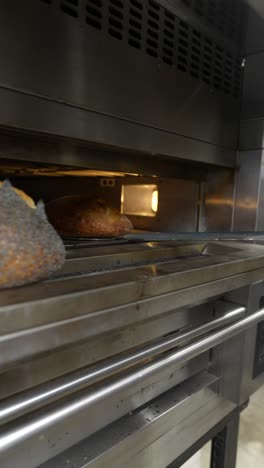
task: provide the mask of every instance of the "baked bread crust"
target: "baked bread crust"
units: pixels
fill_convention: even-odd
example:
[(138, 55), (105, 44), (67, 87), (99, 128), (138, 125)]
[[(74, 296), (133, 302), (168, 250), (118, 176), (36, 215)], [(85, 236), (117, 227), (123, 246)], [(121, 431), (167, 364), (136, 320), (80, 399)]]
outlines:
[[(33, 209), (36, 208), (35, 201), (34, 203), (33, 199), (29, 196), (23, 191), (15, 187), (11, 186), (14, 191), (24, 200), (29, 207)], [(8, 183), (5, 181), (0, 181), (0, 189), (4, 183)]]
[(128, 233), (134, 228), (128, 218), (120, 213), (117, 209), (111, 207), (103, 200), (91, 198), (79, 195), (65, 196), (49, 202), (46, 206), (46, 212), (49, 220), (60, 235), (65, 236), (84, 236), (98, 238), (103, 237), (118, 237)]
[(32, 208), (33, 200), (22, 192), (14, 189), (8, 181), (6, 181), (0, 185), (0, 289), (5, 288), (19, 286), (38, 281), (47, 278), (63, 265), (65, 258), (65, 250), (62, 241), (47, 219), (45, 214), (44, 205), (40, 203)]

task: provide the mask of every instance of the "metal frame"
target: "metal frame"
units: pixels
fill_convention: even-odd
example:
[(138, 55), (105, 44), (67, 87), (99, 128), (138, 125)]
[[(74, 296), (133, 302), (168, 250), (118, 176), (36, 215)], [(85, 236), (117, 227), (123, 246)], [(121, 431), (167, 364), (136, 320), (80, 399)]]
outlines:
[(236, 464), (237, 446), (238, 430), (239, 428), (240, 412), (243, 411), (246, 405), (244, 405), (240, 408), (236, 408), (227, 416), (219, 422), (203, 437), (194, 444), (176, 460), (166, 468), (179, 468), (195, 454), (199, 450), (210, 441), (212, 441), (211, 454), (211, 459), (210, 468), (235, 468)]

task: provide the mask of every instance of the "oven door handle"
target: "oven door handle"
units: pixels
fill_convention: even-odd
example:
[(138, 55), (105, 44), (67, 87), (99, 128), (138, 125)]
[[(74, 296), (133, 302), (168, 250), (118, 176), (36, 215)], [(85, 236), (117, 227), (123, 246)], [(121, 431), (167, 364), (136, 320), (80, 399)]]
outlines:
[(100, 363), (96, 363), (70, 373), (65, 376), (58, 377), (49, 382), (41, 384), (36, 387), (11, 396), (0, 403), (0, 425), (58, 399), (63, 398), (70, 394), (103, 380), (130, 368), (141, 365), (149, 360), (155, 359), (165, 353), (187, 344), (202, 336), (235, 322), (246, 314), (246, 308), (236, 304), (224, 301), (215, 301), (214, 303), (216, 310), (221, 313), (214, 319), (195, 327), (188, 329), (183, 332), (176, 332), (152, 341), (133, 350), (126, 351), (114, 357), (107, 358)]
[[(65, 399), (59, 400), (56, 405), (52, 404), (45, 406), (45, 411), (41, 408), (32, 413), (30, 418), (21, 418), (8, 424), (6, 428), (3, 424), (0, 436), (0, 459), (2, 454), (13, 450), (15, 446), (25, 446), (38, 436), (45, 433), (47, 438), (56, 431), (60, 432), (64, 430), (65, 421), (67, 421), (67, 427), (79, 427), (81, 416), (86, 422), (88, 417), (92, 417), (93, 412), (103, 414), (104, 422), (98, 419), (96, 430), (111, 422), (112, 415), (107, 416), (107, 407), (117, 408), (122, 398), (131, 398), (133, 392), (142, 390), (146, 386), (153, 385), (159, 379), (164, 379), (168, 373), (173, 372), (189, 360), (235, 336), (264, 319), (264, 308), (254, 313), (238, 321), (189, 344), (182, 348), (171, 351), (147, 364), (142, 365), (111, 378), (75, 394)], [(126, 405), (118, 416), (124, 415), (128, 410)], [(74, 443), (84, 437), (76, 433)], [(168, 389), (174, 386), (172, 382)], [(156, 397), (160, 394), (158, 388)], [(108, 422), (104, 419), (110, 418)]]

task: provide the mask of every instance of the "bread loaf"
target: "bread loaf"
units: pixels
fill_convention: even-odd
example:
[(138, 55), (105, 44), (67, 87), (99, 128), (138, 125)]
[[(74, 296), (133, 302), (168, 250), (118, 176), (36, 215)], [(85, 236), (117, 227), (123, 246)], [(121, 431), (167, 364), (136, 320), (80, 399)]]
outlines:
[(37, 281), (46, 278), (62, 266), (65, 258), (65, 252), (63, 244), (57, 233), (49, 223), (46, 217), (44, 207), (41, 202), (36, 206), (32, 199), (23, 192), (13, 188), (9, 182), (6, 181), (0, 184), (0, 288), (4, 288), (18, 286)]
[[(15, 187), (11, 186), (14, 191), (23, 199), (30, 208), (35, 209), (36, 207), (36, 206), (32, 198), (28, 196), (25, 192)], [(0, 190), (2, 186), (2, 185), (7, 183), (7, 181), (3, 182), (4, 181), (0, 181)]]
[(99, 238), (102, 237), (116, 237), (124, 235), (131, 231), (133, 227), (129, 219), (125, 216), (120, 214), (118, 210), (109, 206), (105, 201), (98, 199), (92, 199), (85, 196), (77, 195), (67, 196), (53, 200), (46, 205), (46, 210), (48, 218), (59, 234), (63, 236), (83, 236)]

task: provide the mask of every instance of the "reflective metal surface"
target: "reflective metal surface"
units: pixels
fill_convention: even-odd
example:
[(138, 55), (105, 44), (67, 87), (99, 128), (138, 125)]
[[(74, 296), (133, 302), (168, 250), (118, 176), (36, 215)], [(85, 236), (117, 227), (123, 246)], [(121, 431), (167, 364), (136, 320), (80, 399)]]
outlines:
[[(69, 398), (55, 408), (46, 408), (44, 413), (39, 410), (25, 423), (16, 424), (14, 428), (10, 425), (6, 432), (4, 428), (0, 433), (0, 454), (2, 453), (5, 461), (7, 456), (6, 452), (16, 446), (30, 443), (31, 438), (37, 435), (45, 436), (39, 439), (38, 449), (35, 445), (34, 450), (38, 450), (39, 459), (47, 457), (47, 452), (40, 449), (45, 439), (52, 440), (57, 433), (54, 446), (54, 453), (60, 452), (67, 445), (67, 441), (60, 437), (61, 431), (65, 432), (67, 427), (71, 434), (71, 444), (77, 442), (87, 434), (87, 429), (83, 432), (86, 425), (87, 413), (93, 419), (97, 415), (92, 424), (93, 431), (98, 430), (102, 424), (110, 423), (113, 417), (110, 412), (105, 413), (110, 398), (112, 407), (122, 398), (121, 403), (127, 398), (131, 390), (136, 391), (142, 387), (146, 389), (145, 398), (153, 377), (157, 383), (152, 389), (152, 394), (158, 395), (160, 391), (157, 382), (157, 377), (165, 383), (169, 371), (171, 376), (167, 384), (167, 388), (173, 387), (173, 377), (175, 370), (188, 360), (231, 338), (264, 319), (264, 308), (247, 317), (216, 332), (210, 334), (206, 337), (198, 340), (176, 351), (171, 352), (163, 357), (155, 359), (150, 363), (142, 366), (137, 369), (126, 372), (125, 375), (106, 383), (93, 390), (78, 393), (76, 397)], [(103, 421), (99, 418), (98, 408), (100, 403), (100, 411), (104, 411)], [(121, 411), (115, 411), (115, 415)], [(11, 455), (9, 451), (9, 460)]]
[(206, 247), (202, 255), (166, 262), (103, 272), (62, 279), (57, 279), (29, 287), (17, 289), (15, 296), (11, 290), (2, 291), (0, 299), (0, 321), (1, 325), (0, 348), (0, 366), (3, 371), (18, 362), (38, 356), (45, 352), (61, 348), (66, 345), (77, 344), (105, 333), (116, 331), (145, 321), (154, 319), (177, 308), (198, 304), (228, 290), (238, 288), (262, 278), (263, 272), (263, 247), (247, 244), (210, 243)]
[(120, 467), (126, 466), (133, 467), (135, 462), (141, 467), (152, 466), (159, 468), (165, 467), (182, 453), (195, 440), (213, 426), (215, 422), (228, 414), (235, 407), (229, 402), (224, 400), (212, 391), (212, 385), (218, 385), (213, 376), (202, 373), (185, 382), (185, 386), (177, 387), (152, 402), (147, 407), (122, 418), (98, 433), (80, 443), (44, 464), (42, 468), (57, 468), (62, 467), (68, 463), (78, 468), (91, 466), (100, 468), (113, 465)]
[[(6, 41), (1, 41), (1, 99), (0, 122), (3, 127), (14, 128), (94, 142), (153, 153), (219, 164), (233, 165), (238, 134), (240, 62), (240, 44), (220, 33), (220, 29), (199, 21), (196, 15), (170, 2), (161, 2), (158, 22), (154, 23), (158, 29), (159, 39), (153, 54), (147, 54), (150, 47), (142, 44), (137, 48), (131, 46), (131, 38), (125, 39), (117, 30), (118, 38), (108, 33), (109, 28), (105, 28), (107, 8), (101, 13), (105, 21), (97, 29), (88, 24), (84, 4), (66, 9), (58, 3), (52, 4), (38, 0), (24, 2), (22, 9), (20, 0), (5, 1), (1, 3), (2, 34)], [(175, 19), (171, 23), (176, 42), (172, 47), (163, 45), (163, 15), (165, 11)], [(214, 70), (214, 77), (210, 73), (210, 63), (203, 74), (205, 46), (211, 54), (217, 53), (219, 65), (211, 60)], [(177, 60), (181, 40), (186, 41), (182, 59), (188, 65), (186, 70)], [(147, 19), (144, 13), (143, 21), (144, 39), (148, 34)], [(127, 7), (118, 19), (128, 18), (130, 11)], [(191, 41), (197, 30), (200, 39), (196, 39), (196, 48)], [(147, 15), (152, 6), (142, 2)], [(164, 51), (169, 49), (169, 55), (164, 61)], [(222, 69), (226, 69), (227, 79), (222, 76)], [(187, 37), (184, 28), (186, 19), (188, 32)], [(32, 17), (36, 26), (32, 28)], [(233, 21), (238, 21), (237, 13)], [(129, 37), (131, 27), (126, 33)], [(124, 21), (124, 30), (128, 26)], [(237, 74), (237, 83), (233, 82)]]
[(262, 210), (259, 204), (260, 189), (261, 183), (262, 161), (262, 155), (261, 151), (242, 151), (238, 153), (238, 161), (239, 171), (237, 175), (235, 193), (234, 206), (233, 229), (236, 230), (258, 230), (259, 222), (261, 227)]
[[(73, 248), (72, 244), (68, 251), (69, 261), (76, 261), (70, 277), (59, 277), (40, 284), (14, 290), (2, 291), (0, 313), (1, 328), (0, 343), (1, 354), (0, 407), (0, 447), (2, 451), (2, 464), (15, 463), (19, 456), (21, 465), (28, 463), (30, 450), (32, 467), (41, 463), (138, 408), (210, 365), (208, 349), (214, 349), (227, 340), (233, 342), (235, 355), (240, 354), (236, 336), (264, 317), (264, 311), (251, 310), (251, 314), (239, 321), (240, 315), (246, 312), (239, 295), (237, 302), (209, 302), (211, 298), (252, 283), (263, 277), (264, 247), (252, 243), (224, 242), (195, 243), (168, 241), (163, 243), (97, 246)], [(78, 273), (78, 262), (85, 258), (90, 271), (98, 264), (103, 271), (75, 275), (74, 270)], [(228, 363), (221, 372), (224, 389), (232, 380), (227, 380), (231, 368)], [(114, 256), (122, 263), (115, 269)], [(239, 392), (239, 384), (231, 387)], [(70, 360), (63, 365), (63, 357)], [(32, 382), (39, 385), (32, 390)], [(57, 378), (51, 382), (52, 375)]]
[[(50, 163), (85, 168), (117, 171), (124, 176), (130, 174), (171, 178), (164, 192), (175, 191), (173, 176), (188, 182), (176, 185), (181, 195), (164, 197), (165, 210), (149, 229), (172, 231), (206, 231), (195, 236), (183, 233), (134, 237), (102, 246), (68, 240), (68, 259), (60, 274), (43, 283), (0, 293), (0, 465), (4, 468), (35, 468), (43, 463), (52, 468), (73, 464), (76, 468), (137, 467), (165, 468), (193, 443), (197, 443), (213, 426), (232, 413), (254, 388), (250, 378), (255, 326), (264, 316), (260, 303), (261, 287), (254, 287), (264, 279), (264, 250), (261, 233), (253, 235), (251, 231), (264, 229), (260, 207), (264, 198), (262, 178), (262, 155), (258, 154), (253, 166), (236, 155), (239, 123), (241, 77), (246, 63), (245, 95), (249, 97), (243, 107), (245, 136), (240, 148), (255, 149), (262, 138), (262, 101), (254, 87), (261, 84), (262, 71), (257, 68), (261, 54), (242, 63), (244, 27), (243, 2), (223, 2), (223, 16), (218, 2), (185, 2), (173, 0), (122, 2), (74, 1), (4, 0), (1, 5), (0, 78), (0, 123), (1, 129), (0, 158), (43, 165)], [(251, 120), (257, 117), (259, 125), (252, 130)], [(117, 189), (110, 199), (120, 203)], [(172, 158), (191, 162), (174, 165)], [(233, 205), (235, 174), (236, 178), (235, 211)], [(229, 234), (233, 216), (234, 233)], [(38, 192), (45, 193), (45, 181)], [(140, 30), (135, 38), (135, 22)]]
[(7, 421), (18, 417), (25, 413), (58, 399), (78, 390), (110, 376), (135, 365), (145, 360), (148, 360), (175, 347), (177, 347), (202, 335), (236, 320), (242, 316), (247, 310), (243, 307), (235, 307), (231, 304), (218, 301), (220, 302), (213, 305), (219, 314), (221, 310), (225, 311), (223, 315), (200, 326), (184, 333), (179, 333), (170, 334), (168, 338), (160, 339), (135, 351), (130, 351), (114, 358), (104, 361), (100, 365), (80, 370), (42, 386), (16, 396), (11, 397), (0, 404), (0, 425)]
[[(32, 463), (32, 466), (37, 466), (41, 462), (49, 458), (120, 417), (131, 412), (142, 405), (186, 379), (204, 368), (209, 356), (205, 355), (192, 361), (181, 369), (173, 370), (172, 366), (155, 374), (144, 377), (144, 370), (141, 379), (141, 371), (124, 373), (120, 376), (78, 392), (67, 398), (31, 413), (0, 428), (0, 460), (2, 464), (14, 462), (20, 457), (20, 464)], [(27, 454), (31, 453), (30, 460)]]

